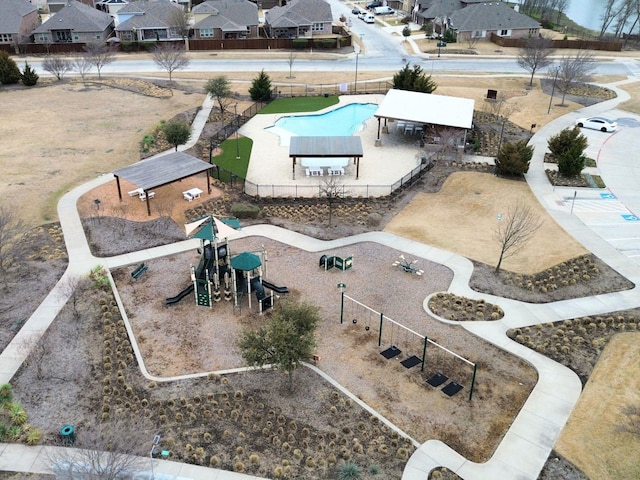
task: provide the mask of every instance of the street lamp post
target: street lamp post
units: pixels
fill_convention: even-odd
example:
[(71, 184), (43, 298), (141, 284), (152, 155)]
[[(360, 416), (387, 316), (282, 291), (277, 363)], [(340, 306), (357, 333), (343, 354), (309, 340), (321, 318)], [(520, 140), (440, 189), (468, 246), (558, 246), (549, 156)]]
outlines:
[(343, 323), (344, 311), (344, 292), (346, 288), (346, 284), (345, 284), (341, 282), (341, 283), (336, 284), (339, 289), (341, 293), (341, 306), (340, 317), (340, 321), (341, 325)]
[(160, 435), (155, 435), (153, 440), (152, 447), (150, 453), (151, 474), (151, 480), (155, 479), (154, 478), (153, 461), (153, 457), (155, 449), (158, 445), (160, 441)]
[(359, 49), (360, 51), (359, 46), (358, 47), (355, 53), (356, 53), (355, 75), (354, 86), (354, 93), (357, 93), (357, 87), (358, 69), (358, 65)]
[(551, 108), (556, 86), (556, 84), (559, 72), (559, 68), (557, 67), (556, 66), (554, 80), (553, 82), (552, 91), (548, 108), (548, 115), (550, 112)]
[(239, 132), (238, 134), (239, 125), (237, 113), (237, 104), (238, 103), (234, 104), (234, 112), (236, 123), (236, 160), (240, 160), (239, 141)]

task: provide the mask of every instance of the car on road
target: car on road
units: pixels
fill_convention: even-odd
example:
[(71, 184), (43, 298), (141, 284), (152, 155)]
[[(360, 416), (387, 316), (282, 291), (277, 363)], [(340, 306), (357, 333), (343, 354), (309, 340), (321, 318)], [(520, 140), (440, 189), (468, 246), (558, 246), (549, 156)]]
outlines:
[(358, 15), (360, 13), (360, 9), (357, 7), (356, 7), (352, 9), (351, 13), (355, 15)]
[(603, 132), (614, 132), (617, 128), (617, 123), (613, 120), (609, 119), (605, 117), (589, 117), (576, 120), (575, 124), (579, 127), (592, 129), (599, 130)]
[(367, 15), (370, 13), (365, 10), (361, 10), (358, 14), (358, 18), (362, 20), (364, 20)]
[(373, 1), (366, 5), (366, 9), (369, 10), (371, 10), (375, 8), (383, 6), (383, 5), (382, 1)]
[(369, 13), (367, 13), (364, 17), (363, 19), (365, 23), (371, 24), (375, 23), (375, 17), (373, 14)]

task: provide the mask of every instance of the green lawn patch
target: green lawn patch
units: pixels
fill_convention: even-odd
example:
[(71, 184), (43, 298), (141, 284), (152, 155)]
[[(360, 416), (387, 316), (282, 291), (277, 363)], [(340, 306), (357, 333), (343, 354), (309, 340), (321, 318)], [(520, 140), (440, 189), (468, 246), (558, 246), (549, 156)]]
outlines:
[[(236, 141), (235, 135), (221, 143), (222, 153), (213, 159), (214, 163), (221, 168), (220, 173), (220, 181), (229, 182), (231, 173), (243, 179), (246, 178), (250, 156), (253, 144), (252, 139), (245, 137), (241, 137)], [(236, 159), (237, 151), (239, 151), (240, 159)]]
[(284, 98), (275, 100), (269, 104), (258, 113), (262, 114), (274, 114), (285, 113), (308, 112), (317, 111), (339, 103), (339, 97), (330, 95), (329, 96)]

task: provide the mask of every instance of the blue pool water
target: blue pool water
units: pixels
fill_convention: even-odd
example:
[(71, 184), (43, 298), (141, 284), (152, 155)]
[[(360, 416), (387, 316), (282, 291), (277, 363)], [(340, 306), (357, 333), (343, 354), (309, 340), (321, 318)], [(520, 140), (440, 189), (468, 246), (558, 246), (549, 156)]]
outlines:
[(378, 107), (376, 104), (349, 104), (326, 113), (317, 115), (286, 116), (277, 120), (274, 126), (287, 131), (294, 135), (301, 136), (349, 136), (362, 129), (362, 123), (372, 117)]

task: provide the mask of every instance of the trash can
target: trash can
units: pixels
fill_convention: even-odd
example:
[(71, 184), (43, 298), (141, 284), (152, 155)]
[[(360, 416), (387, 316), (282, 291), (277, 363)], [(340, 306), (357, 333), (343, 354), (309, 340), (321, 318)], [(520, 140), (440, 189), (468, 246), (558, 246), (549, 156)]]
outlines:
[(75, 429), (73, 425), (66, 425), (61, 428), (60, 432), (60, 436), (62, 440), (65, 445), (73, 445), (76, 440), (76, 434)]

